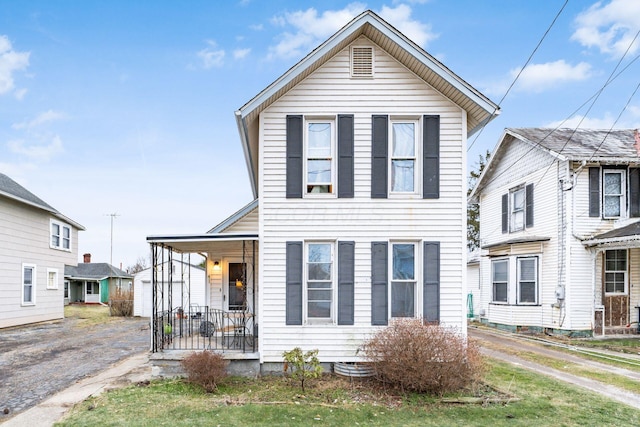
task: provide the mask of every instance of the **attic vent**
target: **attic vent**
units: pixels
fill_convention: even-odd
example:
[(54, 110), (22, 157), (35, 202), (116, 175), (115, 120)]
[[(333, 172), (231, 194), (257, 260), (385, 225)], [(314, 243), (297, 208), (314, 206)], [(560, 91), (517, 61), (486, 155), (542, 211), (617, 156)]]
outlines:
[(373, 47), (360, 47), (354, 46), (351, 50), (351, 73), (352, 77), (373, 77)]

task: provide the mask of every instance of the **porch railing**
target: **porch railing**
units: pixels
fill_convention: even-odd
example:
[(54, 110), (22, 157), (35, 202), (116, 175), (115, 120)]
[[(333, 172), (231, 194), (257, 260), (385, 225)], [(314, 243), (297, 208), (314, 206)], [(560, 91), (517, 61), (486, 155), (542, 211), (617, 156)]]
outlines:
[(205, 307), (192, 306), (187, 309), (179, 308), (157, 312), (153, 322), (153, 352), (159, 352), (165, 350), (207, 350), (246, 352), (255, 352), (257, 348), (257, 336), (258, 330), (254, 314), (248, 311), (227, 311)]

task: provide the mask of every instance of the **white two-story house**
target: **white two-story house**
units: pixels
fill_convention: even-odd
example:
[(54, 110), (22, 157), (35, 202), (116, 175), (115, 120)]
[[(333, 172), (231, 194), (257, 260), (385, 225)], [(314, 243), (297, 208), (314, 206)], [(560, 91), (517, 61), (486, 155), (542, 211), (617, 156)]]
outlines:
[(640, 303), (640, 138), (636, 129), (604, 130), (523, 128), (505, 130), (472, 193), (470, 201), (480, 203), (480, 244), (481, 248), (480, 275), (480, 319), (487, 323), (512, 330), (529, 330), (583, 336), (607, 333), (634, 333), (638, 331), (638, 307)]
[(250, 311), (254, 324), (255, 350), (261, 364), (282, 363), (282, 352), (293, 348), (318, 349), (321, 362), (358, 361), (358, 349), (364, 339), (395, 318), (416, 317), (456, 328), (466, 335), (466, 139), (497, 114), (499, 107), (374, 13), (368, 10), (354, 19), (235, 112), (255, 200), (206, 234), (190, 236), (152, 236), (147, 239), (155, 247), (182, 253), (198, 251), (207, 254), (210, 306), (233, 311), (229, 301)]
[(64, 299), (68, 290), (64, 284), (64, 275), (65, 265), (77, 265), (78, 241), (78, 230), (84, 230), (83, 226), (68, 218), (6, 175), (0, 173), (0, 328), (64, 318)]

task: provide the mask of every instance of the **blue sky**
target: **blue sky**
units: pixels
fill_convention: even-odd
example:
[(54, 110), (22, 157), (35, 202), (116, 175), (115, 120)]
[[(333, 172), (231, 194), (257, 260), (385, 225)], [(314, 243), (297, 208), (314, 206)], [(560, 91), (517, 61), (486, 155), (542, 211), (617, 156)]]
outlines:
[[(198, 233), (209, 229), (252, 200), (250, 186), (234, 118), (235, 111), (365, 8), (373, 10), (495, 102), (499, 102), (566, 1), (478, 0), (296, 1), (274, 0), (202, 1), (61, 1), (0, 0), (0, 169), (64, 214), (88, 228), (79, 236), (79, 253), (92, 252), (94, 262), (110, 262), (110, 214), (118, 213), (113, 222), (113, 265), (127, 267), (151, 252), (145, 240), (148, 235)], [(574, 126), (601, 128), (640, 128), (640, 94), (631, 97), (640, 82), (640, 42), (634, 39), (640, 29), (640, 0), (569, 1), (502, 104), (502, 114), (480, 133), (469, 138), (469, 167), (476, 165), (479, 154), (493, 148), (505, 127)], [(601, 90), (614, 71), (621, 74)]]

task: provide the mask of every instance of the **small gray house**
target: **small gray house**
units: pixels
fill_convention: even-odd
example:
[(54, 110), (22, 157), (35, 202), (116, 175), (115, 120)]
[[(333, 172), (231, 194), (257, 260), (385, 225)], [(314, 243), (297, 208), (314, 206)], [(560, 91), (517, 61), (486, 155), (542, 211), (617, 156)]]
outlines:
[(131, 293), (130, 297), (133, 299), (133, 276), (107, 263), (91, 263), (91, 254), (84, 254), (84, 263), (81, 263), (76, 266), (65, 266), (64, 277), (65, 275), (65, 304), (81, 302), (82, 303), (101, 303), (106, 304), (116, 296)]

